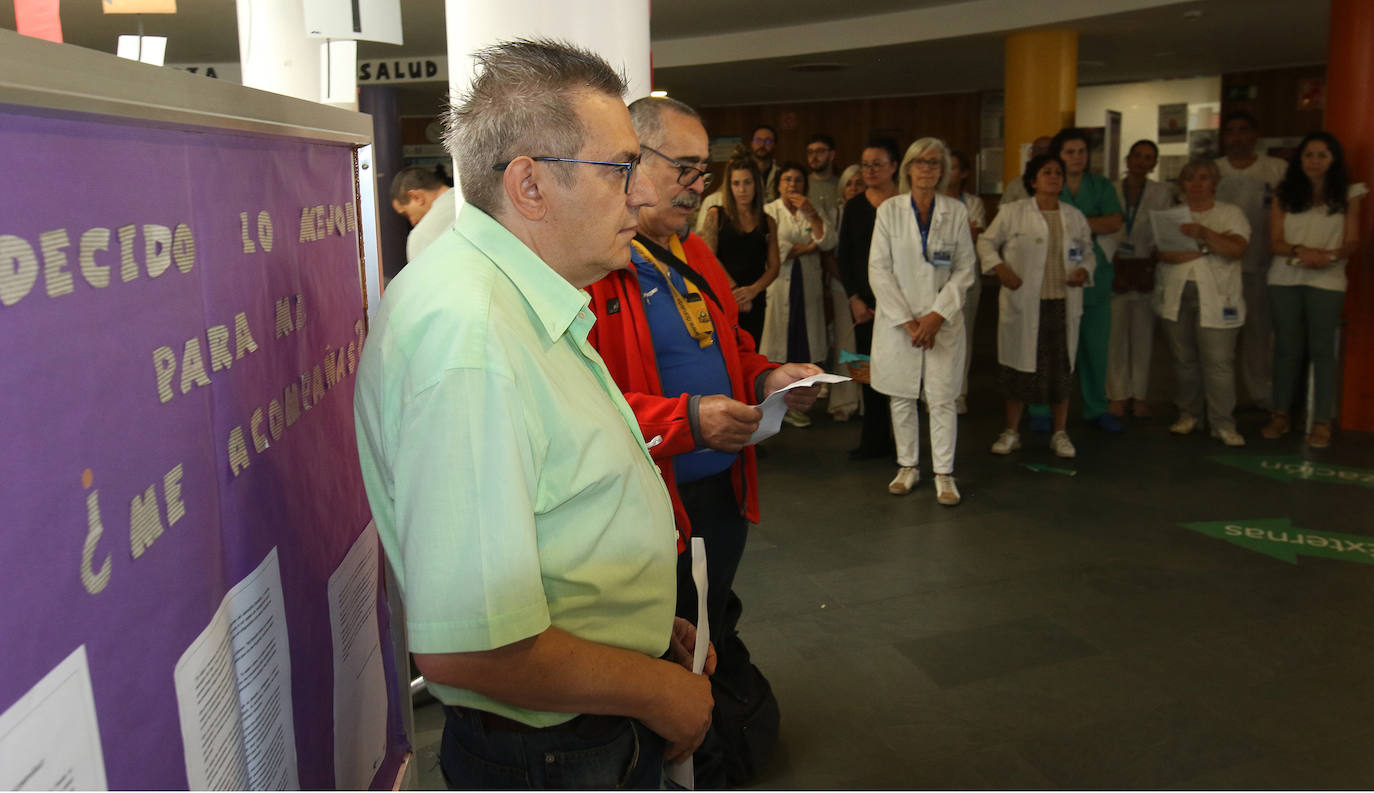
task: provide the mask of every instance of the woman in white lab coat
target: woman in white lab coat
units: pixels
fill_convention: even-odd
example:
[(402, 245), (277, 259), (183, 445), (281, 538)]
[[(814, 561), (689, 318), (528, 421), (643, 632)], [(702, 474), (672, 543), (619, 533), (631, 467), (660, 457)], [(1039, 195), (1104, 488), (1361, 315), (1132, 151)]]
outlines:
[(1032, 197), (1004, 205), (976, 244), (983, 271), (997, 274), (999, 281), (998, 357), (1001, 383), (1006, 396), (1006, 427), (992, 447), (993, 453), (1008, 454), (1021, 446), (1018, 427), (1026, 402), (1050, 403), (1054, 431), (1050, 446), (1056, 455), (1070, 459), (1077, 453), (1066, 432), (1067, 413), (1083, 305), (1083, 286), (1089, 283), (1096, 262), (1092, 246), (1092, 232), (1083, 213), (1059, 199), (1066, 169), (1058, 155), (1045, 154), (1033, 157), (1021, 180)]
[(901, 192), (879, 206), (869, 256), (869, 279), (877, 302), (870, 368), (873, 389), (889, 396), (899, 469), (887, 489), (898, 496), (909, 492), (919, 479), (919, 432), (918, 399), (924, 390), (930, 422), (931, 454), (938, 502), (949, 507), (959, 503), (960, 497), (954, 478), (954, 456), (957, 433), (956, 399), (959, 395), (966, 346), (961, 308), (975, 273), (975, 256), (967, 209), (961, 201), (942, 194), (950, 172), (950, 152), (942, 141), (926, 137), (911, 144), (899, 168)]
[[(828, 348), (824, 310), (823, 272), (820, 251), (832, 251), (837, 241), (834, 219), (825, 217), (807, 198), (807, 171), (801, 164), (789, 162), (781, 165), (778, 180), (779, 197), (765, 206), (764, 211), (775, 220), (777, 230), (776, 239), (782, 264), (780, 274), (766, 290), (767, 304), (759, 352), (772, 361), (817, 363), (825, 360)], [(785, 419), (790, 425), (802, 427), (810, 425), (810, 418), (799, 411), (789, 410)]]
[(1161, 318), (1175, 366), (1179, 416), (1169, 431), (1184, 436), (1198, 427), (1204, 408), (1212, 435), (1228, 446), (1245, 446), (1232, 415), (1236, 399), (1235, 364), (1237, 341), (1247, 313), (1243, 294), (1242, 263), (1252, 228), (1239, 206), (1214, 200), (1221, 173), (1213, 160), (1194, 159), (1184, 166), (1178, 179), (1190, 218), (1176, 227), (1189, 245), (1171, 244), (1156, 219), (1154, 226), (1160, 257), (1155, 296), (1156, 311)]
[[(975, 244), (979, 234), (987, 227), (986, 210), (983, 201), (978, 195), (965, 191), (964, 188), (970, 177), (976, 177), (974, 160), (965, 153), (951, 150), (951, 175), (944, 190), (945, 194), (962, 201), (968, 211), (972, 238)], [(965, 299), (963, 311), (966, 343), (966, 352), (959, 395), (956, 401), (957, 412), (961, 415), (967, 412), (967, 397), (972, 355), (973, 336), (976, 318), (982, 292), (981, 273), (975, 270), (975, 275)]]

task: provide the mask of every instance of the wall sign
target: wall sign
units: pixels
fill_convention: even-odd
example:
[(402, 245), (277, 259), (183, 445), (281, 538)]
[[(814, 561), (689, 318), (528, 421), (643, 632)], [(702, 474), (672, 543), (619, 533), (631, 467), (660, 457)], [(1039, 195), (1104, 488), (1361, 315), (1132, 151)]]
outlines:
[(358, 81), (359, 85), (376, 84), (387, 84), (417, 82), (448, 82), (447, 56), (430, 56), (432, 57), (358, 61)]

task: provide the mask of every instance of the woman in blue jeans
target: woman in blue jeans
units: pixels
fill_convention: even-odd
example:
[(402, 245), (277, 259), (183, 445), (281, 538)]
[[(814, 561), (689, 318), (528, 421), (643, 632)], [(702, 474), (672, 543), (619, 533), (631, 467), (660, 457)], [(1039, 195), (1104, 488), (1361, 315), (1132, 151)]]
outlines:
[(1347, 285), (1345, 262), (1358, 246), (1358, 225), (1362, 196), (1369, 191), (1363, 183), (1350, 185), (1343, 150), (1336, 138), (1325, 131), (1307, 134), (1290, 162), (1271, 209), (1271, 249), (1274, 255), (1267, 278), (1275, 340), (1273, 376), (1273, 415), (1260, 434), (1269, 439), (1279, 438), (1291, 429), (1290, 412), (1305, 352), (1314, 369), (1312, 429), (1306, 440), (1310, 448), (1324, 448), (1330, 445), (1336, 375), (1336, 330), (1340, 321)]

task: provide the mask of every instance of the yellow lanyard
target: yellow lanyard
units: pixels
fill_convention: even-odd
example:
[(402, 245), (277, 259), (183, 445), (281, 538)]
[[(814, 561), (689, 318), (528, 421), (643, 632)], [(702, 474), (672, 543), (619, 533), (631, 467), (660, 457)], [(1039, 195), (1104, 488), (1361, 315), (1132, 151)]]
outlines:
[[(691, 280), (684, 278), (687, 291), (685, 296), (676, 289), (668, 267), (651, 254), (648, 249), (637, 241), (633, 241), (632, 245), (639, 254), (654, 265), (666, 281), (676, 307), (690, 336), (696, 340), (701, 348), (709, 347), (713, 342), (714, 327), (704, 298), (699, 290)], [(670, 251), (682, 261), (686, 261), (685, 252), (679, 239), (675, 236), (670, 239)]]

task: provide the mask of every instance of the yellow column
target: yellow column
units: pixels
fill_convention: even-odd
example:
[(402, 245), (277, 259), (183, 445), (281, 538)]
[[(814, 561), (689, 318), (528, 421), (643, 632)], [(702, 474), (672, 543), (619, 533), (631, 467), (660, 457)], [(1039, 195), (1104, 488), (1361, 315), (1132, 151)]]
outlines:
[(1060, 128), (1074, 125), (1077, 87), (1078, 38), (1077, 31), (1056, 29), (1013, 33), (1005, 41), (1004, 116), (1004, 182), (1021, 177), (1021, 146), (1041, 136), (1053, 136)]

